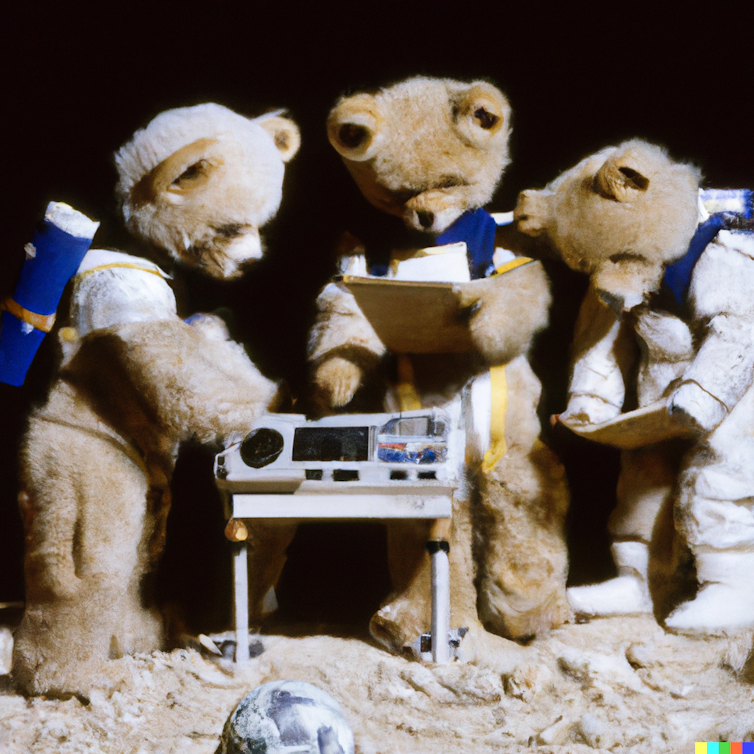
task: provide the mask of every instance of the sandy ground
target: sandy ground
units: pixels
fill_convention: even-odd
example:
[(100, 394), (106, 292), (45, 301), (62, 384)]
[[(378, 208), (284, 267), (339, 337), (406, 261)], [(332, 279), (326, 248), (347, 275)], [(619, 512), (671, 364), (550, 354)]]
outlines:
[[(261, 636), (264, 652), (241, 668), (190, 648), (111, 661), (121, 680), (94, 692), (87, 706), (77, 700), (27, 699), (12, 692), (10, 676), (0, 676), (0, 752), (11, 754), (108, 752), (128, 754), (212, 754), (216, 750), (225, 720), (246, 692), (267, 681), (292, 678), (318, 685), (338, 700), (354, 731), (358, 754), (487, 754), (535, 749), (545, 754), (605, 751), (641, 754), (692, 753), (694, 741), (754, 741), (754, 657), (751, 631), (734, 637), (703, 640), (669, 635), (648, 618), (622, 618), (567, 625), (523, 648), (498, 642), (480, 662), (433, 666), (395, 657), (359, 640), (320, 636), (300, 638)], [(0, 636), (0, 661), (7, 656), (9, 631)]]

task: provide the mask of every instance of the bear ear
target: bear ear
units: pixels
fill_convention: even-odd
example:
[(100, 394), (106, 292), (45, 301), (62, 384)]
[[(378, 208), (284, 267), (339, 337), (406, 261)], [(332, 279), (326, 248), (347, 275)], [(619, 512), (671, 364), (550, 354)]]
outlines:
[(299, 150), (301, 142), (300, 131), (295, 122), (290, 119), (274, 114), (256, 119), (259, 124), (273, 139), (283, 161), (287, 162), (291, 160)]
[(593, 185), (595, 192), (609, 199), (621, 202), (629, 202), (637, 198), (649, 188), (650, 181), (641, 165), (640, 155), (634, 152), (620, 152), (611, 154), (595, 176)]
[(476, 82), (452, 99), (452, 116), (457, 128), (466, 139), (476, 146), (485, 146), (497, 135), (501, 133), (508, 133), (511, 108), (506, 98), (500, 90), (485, 82)]
[(346, 159), (359, 162), (369, 160), (376, 154), (380, 140), (384, 119), (376, 99), (371, 94), (361, 93), (340, 101), (331, 112), (327, 121), (327, 128), (329, 141), (339, 154)]

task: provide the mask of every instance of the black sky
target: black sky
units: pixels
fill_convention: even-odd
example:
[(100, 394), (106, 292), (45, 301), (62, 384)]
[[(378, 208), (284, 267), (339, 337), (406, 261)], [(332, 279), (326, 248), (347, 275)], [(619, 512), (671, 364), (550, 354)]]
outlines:
[[(314, 294), (329, 274), (330, 250), (354, 190), (325, 136), (324, 120), (339, 94), (420, 74), (490, 79), (505, 91), (513, 106), (512, 162), (492, 208), (511, 209), (519, 190), (540, 186), (591, 151), (635, 135), (666, 145), (673, 156), (693, 161), (703, 169), (707, 185), (737, 187), (754, 185), (754, 112), (752, 91), (754, 2), (738, 0), (720, 8), (673, 4), (497, 2), (418, 3), (414, 2), (290, 3), (20, 3), (1, 18), (3, 225), (1, 295), (11, 291), (35, 222), (50, 199), (66, 201), (103, 222), (97, 242), (139, 252), (121, 229), (112, 197), (115, 175), (111, 154), (139, 127), (166, 108), (213, 100), (249, 115), (284, 106), (302, 128), (302, 151), (288, 169), (282, 209), (266, 235), (270, 256), (240, 284), (217, 286), (187, 275), (187, 309), (206, 310), (224, 302), (234, 308), (241, 334), (259, 364), (271, 377), (288, 379), (295, 391), (304, 389), (303, 348)], [(3, 389), (0, 509), (0, 601), (20, 598), (22, 542), (16, 510), (15, 454), (25, 412), (42, 394), (51, 369), (52, 349), (36, 363), (27, 387)], [(573, 471), (574, 509), (570, 526), (576, 572), (587, 572), (591, 542), (599, 551), (595, 559), (609, 570), (603, 532), (611, 501), (615, 457), (556, 436), (553, 440)], [(558, 321), (540, 357), (550, 410), (561, 410), (567, 339), (579, 282), (555, 267)], [(166, 553), (166, 571), (176, 578), (188, 567), (180, 552)], [(187, 493), (184, 508), (194, 516), (201, 505)], [(580, 510), (584, 499), (600, 499), (598, 510)], [(194, 537), (192, 547), (204, 549), (201, 538)]]

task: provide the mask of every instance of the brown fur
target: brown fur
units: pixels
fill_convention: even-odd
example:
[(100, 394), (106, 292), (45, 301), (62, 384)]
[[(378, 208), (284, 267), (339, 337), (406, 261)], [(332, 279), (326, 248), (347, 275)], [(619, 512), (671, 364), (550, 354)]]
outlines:
[[(684, 255), (697, 225), (699, 171), (688, 165), (672, 161), (662, 148), (636, 139), (605, 149), (585, 159), (550, 183), (544, 190), (521, 192), (515, 214), (519, 231), (544, 238), (570, 268), (590, 274), (590, 283), (575, 331), (572, 360), (577, 367), (594, 346), (606, 350), (600, 367), (582, 367), (582, 375), (597, 374), (606, 379), (588, 386), (589, 394), (579, 395), (584, 383), (571, 393), (570, 415), (585, 422), (599, 422), (621, 413), (629, 380), (635, 380), (638, 405), (643, 407), (668, 395), (694, 356), (690, 328), (677, 316), (652, 308), (651, 296), (659, 290), (666, 265)], [(658, 617), (664, 617), (677, 595), (679, 564), (688, 562), (688, 555), (672, 528), (672, 499), (681, 457), (689, 446), (678, 440), (623, 452), (616, 507), (610, 519), (610, 534), (614, 541), (628, 540), (650, 543), (649, 586)]]
[(112, 656), (161, 648), (162, 624), (144, 589), (144, 579), (154, 570), (163, 545), (171, 476), (179, 443), (194, 437), (204, 442), (241, 436), (273, 398), (274, 386), (257, 372), (240, 346), (227, 340), (227, 332), (212, 317), (192, 326), (178, 320), (139, 322), (97, 330), (84, 338), (52, 389), (46, 404), (32, 413), (22, 449), (23, 489), (20, 500), (26, 535), (25, 567), (27, 596), (26, 612), (15, 636), (13, 675), (18, 688), (27, 694), (88, 694)]
[(117, 190), (127, 226), (136, 236), (168, 252), (172, 258), (220, 279), (241, 276), (244, 264), (263, 255), (259, 229), (273, 217), (281, 202), (284, 166), (296, 153), (300, 144), (299, 129), (293, 121), (275, 114), (249, 120), (215, 103), (164, 111), (119, 150), (115, 157), (119, 175)]
[(672, 161), (661, 148), (640, 140), (631, 140), (592, 155), (563, 173), (543, 190), (521, 192), (515, 212), (518, 228), (529, 235), (545, 235), (569, 267), (590, 274), (595, 288), (621, 308), (631, 308), (658, 290), (665, 264), (682, 257), (697, 223), (697, 192), (700, 173), (693, 167)]
[[(548, 279), (540, 263), (534, 262), (500, 276), (460, 284), (455, 287), (461, 308), (474, 307), (469, 323), (473, 343), (488, 365), (506, 364), (518, 355), (527, 352), (534, 334), (546, 327), (551, 299)], [(514, 286), (509, 285), (512, 276)]]
[(475, 531), (479, 541), (478, 607), (480, 618), (488, 629), (499, 635), (520, 638), (539, 635), (569, 619), (570, 613), (563, 586), (567, 577), (568, 561), (563, 536), (568, 499), (564, 468), (549, 448), (538, 441), (530, 448), (511, 447), (488, 475), (481, 475), (479, 523)]
[[(479, 608), (489, 628), (508, 638), (527, 636), (560, 624), (569, 613), (565, 597), (566, 549), (561, 525), (569, 497), (561, 465), (537, 439), (541, 428), (536, 413), (541, 388), (525, 357), (535, 334), (546, 326), (550, 301), (549, 285), (541, 264), (535, 262), (506, 274), (512, 277), (472, 281), (454, 286), (461, 307), (468, 309), (474, 351), (463, 354), (426, 354), (410, 356), (421, 406), (443, 405), (461, 392), (470, 379), (494, 365), (505, 365), (508, 382), (507, 438), (509, 453), (485, 480), (478, 458), (468, 461), (464, 483), (455, 498), (450, 542), (452, 625), (473, 629), (465, 644), (479, 648), (495, 638), (482, 631)], [(508, 161), (509, 107), (502, 93), (485, 82), (465, 83), (439, 79), (414, 78), (371, 94), (359, 94), (339, 101), (328, 121), (329, 136), (365, 197), (377, 208), (402, 217), (409, 227), (439, 234), (464, 212), (488, 202)], [(317, 404), (331, 409), (347, 405), (364, 379), (385, 355), (385, 348), (347, 289), (332, 284), (319, 296), (317, 320), (310, 337), (309, 353)], [(430, 560), (424, 548), (429, 528), (423, 523), (392, 522), (388, 526), (388, 555), (393, 591), (369, 625), (374, 637), (395, 652), (429, 628)], [(386, 396), (386, 385), (374, 390), (376, 401)]]
[[(372, 94), (362, 93), (339, 100), (328, 119), (328, 134), (332, 145), (339, 153), (364, 196), (378, 209), (402, 217), (409, 227), (440, 233), (465, 211), (488, 203), (509, 160), (510, 107), (504, 95), (494, 85), (481, 81), (468, 83), (445, 79), (415, 77)], [(432, 214), (431, 226), (423, 225), (419, 216), (422, 212)]]

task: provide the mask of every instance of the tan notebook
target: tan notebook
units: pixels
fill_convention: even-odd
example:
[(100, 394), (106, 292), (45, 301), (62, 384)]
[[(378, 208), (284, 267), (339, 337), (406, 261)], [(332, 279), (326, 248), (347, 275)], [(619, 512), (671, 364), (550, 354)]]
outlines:
[(454, 282), (422, 282), (344, 275), (340, 279), (354, 296), (361, 310), (372, 325), (379, 338), (388, 349), (396, 353), (445, 353), (470, 351), (472, 345), (466, 317), (460, 313), (457, 298), (453, 292)]
[(645, 407), (622, 414), (609, 421), (598, 424), (578, 424), (566, 420), (561, 422), (577, 435), (600, 443), (623, 449), (634, 449), (672, 438), (691, 435), (690, 430), (667, 412), (666, 401), (662, 400)]
[[(339, 279), (354, 296), (359, 306), (388, 350), (398, 353), (457, 353), (472, 350), (472, 344), (468, 324), (468, 312), (459, 310), (457, 298), (453, 291), (454, 283), (422, 280), (411, 280), (350, 275), (343, 275)], [(504, 285), (517, 286), (517, 279), (514, 270), (529, 264), (542, 264), (527, 258), (515, 258), (497, 268)], [(409, 259), (408, 264), (432, 261), (431, 256), (425, 258)]]

